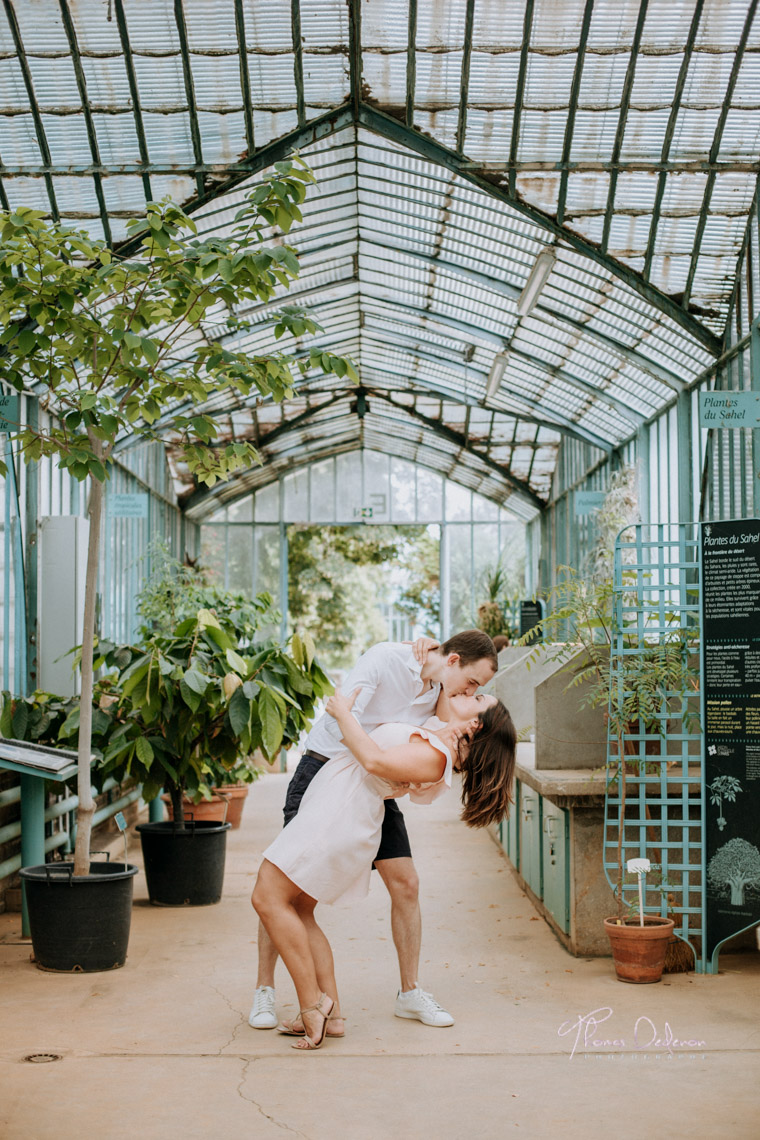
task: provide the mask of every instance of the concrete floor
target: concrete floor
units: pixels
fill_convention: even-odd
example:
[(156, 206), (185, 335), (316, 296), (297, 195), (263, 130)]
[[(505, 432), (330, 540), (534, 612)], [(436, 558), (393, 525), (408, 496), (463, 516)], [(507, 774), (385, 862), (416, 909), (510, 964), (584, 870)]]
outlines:
[[(248, 900), (262, 850), (277, 830), (287, 776), (269, 775), (252, 788), (241, 831), (230, 833), (224, 899), (218, 906), (175, 911), (149, 906), (143, 875), (138, 876), (128, 962), (116, 972), (73, 976), (42, 973), (29, 963), (29, 945), (20, 940), (20, 915), (0, 914), (0, 1139), (5, 1140), (156, 1140), (170, 1135), (187, 1140), (301, 1137), (310, 1140), (418, 1140), (499, 1140), (506, 1135), (595, 1139), (613, 1132), (617, 1140), (650, 1134), (755, 1140), (760, 1136), (760, 953), (725, 955), (719, 976), (667, 975), (658, 985), (632, 986), (616, 982), (610, 960), (577, 960), (568, 955), (533, 911), (489, 835), (461, 826), (453, 794), (432, 806), (405, 808), (422, 885), (424, 940), (420, 981), (457, 1017), (454, 1028), (436, 1029), (393, 1017), (397, 964), (389, 928), (387, 895), (376, 881), (366, 903), (351, 909), (322, 907), (322, 921), (334, 944), (347, 1020), (347, 1036), (310, 1055), (293, 1052), (286, 1037), (249, 1028), (247, 1018), (255, 979), (256, 927)], [(293, 988), (279, 966), (279, 1009), (285, 1017), (295, 1011)], [(585, 1041), (572, 1026), (599, 1009), (608, 1019)], [(40, 1064), (24, 1060), (30, 1053), (58, 1053), (60, 1061)], [(130, 857), (138, 862), (139, 842), (132, 837)]]

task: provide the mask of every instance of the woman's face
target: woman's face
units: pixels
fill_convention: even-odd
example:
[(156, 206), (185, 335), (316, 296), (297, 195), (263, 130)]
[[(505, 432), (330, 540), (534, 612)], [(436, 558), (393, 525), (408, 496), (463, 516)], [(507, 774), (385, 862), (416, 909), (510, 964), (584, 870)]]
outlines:
[(451, 713), (450, 724), (457, 722), (465, 724), (478, 718), (487, 709), (497, 703), (497, 698), (490, 694), (478, 693), (473, 696), (461, 695), (451, 697), (449, 701)]

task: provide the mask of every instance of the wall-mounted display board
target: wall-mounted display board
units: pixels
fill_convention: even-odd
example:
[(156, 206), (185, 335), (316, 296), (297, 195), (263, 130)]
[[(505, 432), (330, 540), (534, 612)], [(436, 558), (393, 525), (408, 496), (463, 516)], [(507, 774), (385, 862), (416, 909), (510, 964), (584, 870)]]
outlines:
[(704, 886), (706, 914), (706, 959), (714, 959), (721, 944), (732, 936), (760, 922), (760, 518), (701, 523), (702, 596), (701, 607), (702, 683), (702, 716), (704, 747)]

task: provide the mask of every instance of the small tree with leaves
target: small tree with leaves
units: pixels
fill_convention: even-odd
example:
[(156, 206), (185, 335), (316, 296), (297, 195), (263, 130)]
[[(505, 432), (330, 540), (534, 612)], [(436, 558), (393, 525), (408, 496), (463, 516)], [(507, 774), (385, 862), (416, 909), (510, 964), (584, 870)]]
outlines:
[(710, 803), (718, 806), (718, 813), (717, 826), (721, 831), (725, 828), (726, 824), (722, 806), (724, 800), (728, 802), (735, 802), (737, 796), (742, 790), (740, 781), (734, 777), (727, 775), (715, 777), (709, 786), (710, 796)]
[[(49, 456), (79, 481), (89, 480), (89, 540), (83, 622), (78, 782), (79, 805), (74, 874), (88, 873), (92, 812), (90, 759), (95, 611), (103, 493), (117, 442), (175, 439), (195, 480), (209, 486), (257, 460), (255, 448), (247, 440), (218, 444), (214, 417), (202, 407), (215, 397), (270, 397), (279, 402), (293, 393), (294, 370), (314, 367), (356, 380), (350, 360), (314, 349), (310, 354), (271, 352), (249, 355), (204, 336), (204, 322), (226, 325), (230, 333), (240, 327), (235, 311), (241, 303), (266, 303), (298, 276), (299, 262), (292, 246), (266, 241), (274, 225), (286, 232), (297, 219), (313, 174), (296, 158), (276, 164), (273, 173), (247, 195), (228, 235), (198, 238), (195, 222), (170, 200), (148, 206), (146, 220), (129, 223), (137, 253), (120, 255), (87, 234), (46, 220), (40, 212), (23, 208), (0, 213), (0, 380), (15, 391), (33, 390), (50, 421), (37, 427), (21, 426), (16, 439), (27, 462)], [(303, 312), (290, 308), (279, 313), (273, 335), (315, 333), (320, 327)]]

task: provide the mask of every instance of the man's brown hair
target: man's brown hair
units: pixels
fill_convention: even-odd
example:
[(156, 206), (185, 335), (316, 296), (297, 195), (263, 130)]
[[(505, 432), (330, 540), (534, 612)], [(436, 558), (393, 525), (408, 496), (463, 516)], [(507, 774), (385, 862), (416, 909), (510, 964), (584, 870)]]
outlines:
[(492, 639), (480, 630), (473, 629), (463, 631), (451, 637), (441, 646), (440, 651), (444, 657), (452, 653), (458, 654), (460, 658), (460, 665), (466, 667), (479, 660), (486, 659), (492, 663), (494, 671), (498, 669), (497, 654)]

